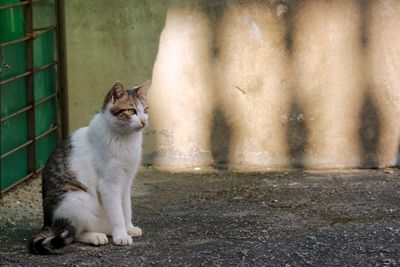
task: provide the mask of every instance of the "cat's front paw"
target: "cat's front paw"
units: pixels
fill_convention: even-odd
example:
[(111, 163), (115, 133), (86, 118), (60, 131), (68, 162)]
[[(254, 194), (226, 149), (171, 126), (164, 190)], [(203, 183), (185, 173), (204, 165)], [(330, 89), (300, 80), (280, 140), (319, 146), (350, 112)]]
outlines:
[(132, 237), (129, 235), (125, 233), (126, 234), (117, 235), (113, 235), (113, 241), (115, 245), (120, 245), (122, 246), (131, 245), (133, 244)]
[(131, 236), (133, 237), (137, 237), (142, 236), (142, 232), (141, 228), (137, 227), (132, 225), (132, 226), (127, 229), (127, 233)]
[(77, 236), (77, 240), (80, 242), (89, 244), (97, 246), (104, 245), (108, 243), (108, 239), (106, 235), (103, 233), (91, 232), (87, 232)]

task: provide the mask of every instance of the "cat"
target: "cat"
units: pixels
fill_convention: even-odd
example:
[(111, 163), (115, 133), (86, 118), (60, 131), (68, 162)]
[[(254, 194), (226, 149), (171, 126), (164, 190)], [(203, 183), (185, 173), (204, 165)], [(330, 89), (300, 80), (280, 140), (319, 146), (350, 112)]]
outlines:
[(101, 112), (95, 115), (87, 127), (80, 128), (58, 146), (50, 156), (45, 166), (42, 177), (42, 189), (44, 224), (41, 232), (33, 236), (29, 246), (30, 251), (35, 254), (49, 254), (62, 247), (76, 241), (93, 245), (104, 245), (108, 243), (108, 236), (112, 236), (113, 243), (117, 245), (132, 245), (132, 237), (142, 236), (142, 230), (131, 223), (131, 185), (140, 163), (141, 156), (142, 130), (148, 123), (148, 114), (149, 108), (146, 101), (146, 94), (151, 82), (148, 81), (131, 89), (126, 90), (121, 82), (116, 82), (106, 96)]

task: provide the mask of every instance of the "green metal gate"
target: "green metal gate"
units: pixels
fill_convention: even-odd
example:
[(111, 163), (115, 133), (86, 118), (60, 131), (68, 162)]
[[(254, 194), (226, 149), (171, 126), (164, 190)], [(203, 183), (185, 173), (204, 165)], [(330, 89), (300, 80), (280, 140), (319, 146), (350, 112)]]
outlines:
[(12, 0), (0, 0), (0, 89), (1, 111), (1, 191), (3, 192), (19, 182), (34, 176), (41, 171), (49, 155), (67, 130), (62, 123), (64, 102), (62, 98), (64, 90), (63, 83), (62, 47), (60, 37), (61, 33), (59, 0), (30, 0), (26, 1)]

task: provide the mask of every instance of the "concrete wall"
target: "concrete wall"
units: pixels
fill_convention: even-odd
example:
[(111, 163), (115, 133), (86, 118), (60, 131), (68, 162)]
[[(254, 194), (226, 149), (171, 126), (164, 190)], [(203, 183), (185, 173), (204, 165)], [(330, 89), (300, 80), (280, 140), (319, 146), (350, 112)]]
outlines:
[(72, 131), (87, 124), (95, 112), (100, 110), (105, 94), (116, 80), (122, 80), (128, 87), (151, 78), (152, 68), (157, 52), (159, 36), (165, 21), (165, 15), (168, 5), (167, 1), (153, 1), (137, 0), (133, 1), (117, 0), (110, 1), (100, 0), (66, 0), (65, 5), (67, 63), (69, 94), (70, 127)]
[(217, 105), (221, 110), (230, 126), (230, 134), (231, 138), (228, 159), (229, 165), (236, 169), (248, 168), (257, 169), (279, 168), (291, 166), (286, 135), (287, 131), (287, 123), (283, 122), (282, 118), (288, 115), (291, 98), (289, 87), (290, 70), (289, 59), (285, 43), (286, 30), (284, 17), (285, 13), (277, 11), (277, 6), (268, 2), (253, 1), (240, 4), (232, 4), (225, 7), (222, 15), (216, 23), (216, 43), (218, 50), (216, 57), (217, 86), (216, 94), (218, 98)]
[(308, 167), (313, 168), (358, 167), (362, 165), (361, 141), (359, 137), (359, 126), (361, 110), (365, 86), (363, 65), (362, 58), (363, 52), (361, 39), (362, 19), (361, 7), (357, 1), (337, 0), (339, 1), (307, 1), (295, 11), (297, 15), (294, 19), (293, 43), (293, 71), (295, 84), (293, 88), (296, 98), (303, 110), (308, 129), (307, 146), (302, 163)]
[(129, 87), (152, 77), (153, 83), (149, 92), (152, 125), (145, 131), (144, 148), (144, 162), (162, 168), (183, 170), (209, 166), (253, 170), (266, 170), (299, 167), (317, 169), (379, 167), (394, 166), (399, 160), (400, 124), (400, 31), (400, 2), (395, 0), (350, 1), (346, 0), (329, 1), (325, 0), (285, 1), (259, 0), (238, 1), (234, 0), (214, 1), (210, 0), (184, 1), (132, 1), (68, 0), (65, 7), (67, 44), (70, 123), (72, 130), (87, 124), (94, 113), (99, 110), (105, 93), (116, 80), (123, 80)]

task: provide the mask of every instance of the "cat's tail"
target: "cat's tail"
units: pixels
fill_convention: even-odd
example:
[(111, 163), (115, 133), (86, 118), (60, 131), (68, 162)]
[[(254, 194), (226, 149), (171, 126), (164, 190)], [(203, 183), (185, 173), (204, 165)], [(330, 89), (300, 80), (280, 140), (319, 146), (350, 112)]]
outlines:
[(75, 241), (75, 227), (67, 220), (62, 219), (58, 219), (54, 222), (52, 227), (44, 227), (42, 231), (34, 235), (28, 246), (29, 246), (29, 251), (34, 254), (50, 254), (55, 253), (55, 250), (59, 249)]

